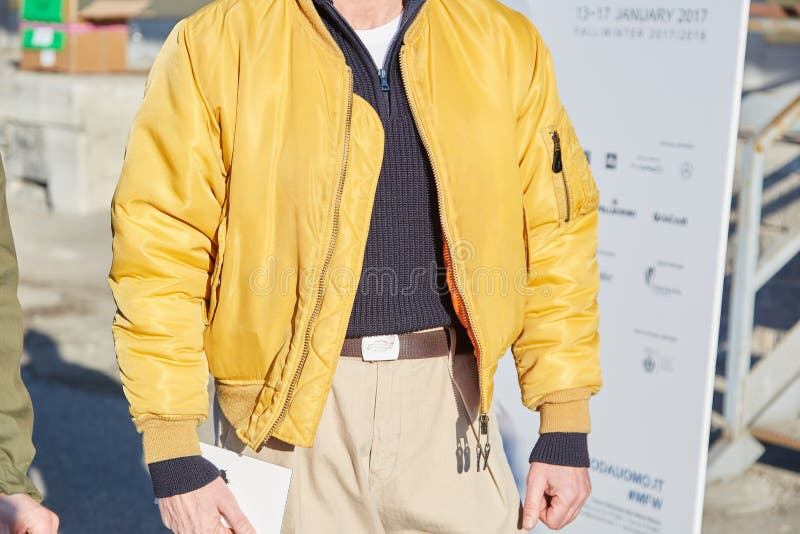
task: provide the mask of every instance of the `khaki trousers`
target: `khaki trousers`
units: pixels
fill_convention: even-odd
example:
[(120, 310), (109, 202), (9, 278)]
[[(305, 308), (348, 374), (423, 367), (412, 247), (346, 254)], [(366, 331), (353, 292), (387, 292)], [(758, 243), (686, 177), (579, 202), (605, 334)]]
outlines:
[(430, 358), (377, 362), (367, 362), (353, 357), (340, 359), (312, 449), (295, 447), (273, 438), (257, 452), (243, 445), (229, 424), (222, 421), (219, 441), (223, 447), (293, 469), (282, 534), (345, 533), (349, 534), (420, 533), (486, 534), (520, 532), (521, 502), (492, 413), (490, 431), (491, 452), (486, 470), (481, 456), (480, 470), (476, 469), (478, 392), (476, 360), (472, 354), (459, 354), (451, 352)]

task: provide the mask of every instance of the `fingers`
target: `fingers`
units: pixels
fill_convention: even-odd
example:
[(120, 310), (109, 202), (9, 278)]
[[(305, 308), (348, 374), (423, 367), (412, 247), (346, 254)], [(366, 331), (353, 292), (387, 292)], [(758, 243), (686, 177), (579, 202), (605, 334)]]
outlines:
[(547, 506), (545, 498), (545, 491), (547, 484), (546, 477), (535, 474), (532, 466), (528, 476), (522, 523), (523, 528), (529, 530), (533, 529), (538, 521), (540, 514)]
[(575, 501), (570, 508), (568, 512), (565, 520), (561, 528), (569, 524), (575, 520), (578, 516), (588, 495), (584, 496), (580, 495)]
[(540, 514), (540, 518), (545, 525), (554, 530), (559, 530), (576, 519), (585, 502), (590, 495), (591, 489), (587, 470), (583, 469), (569, 471), (574, 468), (560, 469), (556, 468), (555, 472), (551, 472), (549, 486), (552, 493), (549, 506)]
[(231, 528), (231, 532), (238, 534), (256, 534), (256, 531), (241, 510), (232, 493), (227, 490), (227, 495), (219, 502), (219, 510), (221, 514), (225, 519)]
[(544, 524), (553, 530), (559, 530), (565, 526), (570, 513), (572, 512), (572, 502), (566, 497), (556, 496), (550, 498), (550, 505), (540, 513), (540, 518)]
[(573, 507), (573, 511), (568, 518), (566, 524), (573, 522), (577, 518), (585, 503), (591, 494), (591, 483), (587, 472), (581, 484), (580, 498)]

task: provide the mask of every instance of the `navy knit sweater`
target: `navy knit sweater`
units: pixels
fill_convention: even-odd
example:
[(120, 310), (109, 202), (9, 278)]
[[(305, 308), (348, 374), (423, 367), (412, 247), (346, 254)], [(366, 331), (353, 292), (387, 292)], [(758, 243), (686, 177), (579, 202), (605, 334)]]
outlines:
[(384, 156), (376, 190), (361, 276), (347, 331), (347, 338), (408, 332), (453, 324), (457, 320), (446, 283), (442, 237), (434, 175), (424, 146), (416, 127), (402, 81), (399, 60), (399, 49), (405, 29), (413, 19), (422, 2), (417, 0), (407, 2), (396, 38), (388, 50), (385, 65), (375, 65), (373, 58), (349, 25), (329, 2), (322, 0), (318, 2), (320, 13), (330, 33), (339, 46), (353, 74), (354, 93), (371, 104), (380, 117), (384, 128)]

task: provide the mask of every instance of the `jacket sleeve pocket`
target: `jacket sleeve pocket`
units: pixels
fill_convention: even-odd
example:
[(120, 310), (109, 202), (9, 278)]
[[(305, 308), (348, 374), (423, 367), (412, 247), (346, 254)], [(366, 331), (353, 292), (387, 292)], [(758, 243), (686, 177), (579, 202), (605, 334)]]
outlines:
[(581, 147), (570, 118), (562, 106), (556, 119), (538, 132), (549, 156), (548, 166), (552, 179), (560, 223), (566, 223), (596, 208), (599, 201), (599, 193), (591, 172), (585, 153)]

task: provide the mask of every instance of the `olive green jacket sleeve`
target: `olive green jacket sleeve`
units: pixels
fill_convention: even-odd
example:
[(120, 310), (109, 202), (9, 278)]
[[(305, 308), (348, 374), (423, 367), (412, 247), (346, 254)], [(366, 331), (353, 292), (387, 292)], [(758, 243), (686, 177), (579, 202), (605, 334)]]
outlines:
[(22, 318), (20, 305), (17, 298), (18, 270), (13, 240), (9, 220), (5, 191), (5, 177), (0, 159), (0, 493), (10, 494), (25, 493), (40, 501), (41, 497), (26, 473), (33, 459), (35, 451), (32, 442), (33, 412), (30, 398), (20, 375), (20, 365), (22, 350)]

